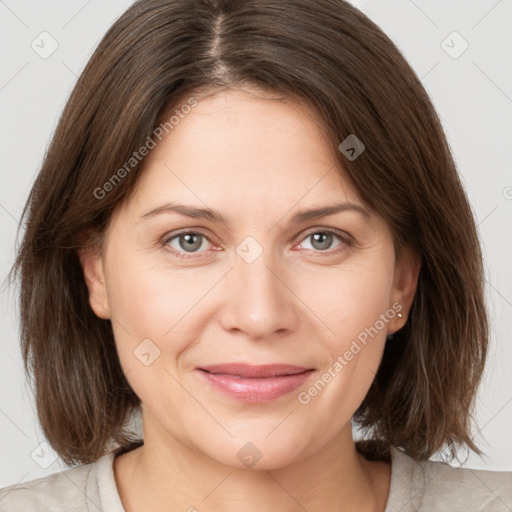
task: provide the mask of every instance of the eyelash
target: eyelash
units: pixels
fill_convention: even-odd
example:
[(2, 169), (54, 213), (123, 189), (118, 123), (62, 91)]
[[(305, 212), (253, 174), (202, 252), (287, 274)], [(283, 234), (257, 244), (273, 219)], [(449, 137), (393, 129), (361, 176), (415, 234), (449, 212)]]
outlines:
[[(306, 234), (300, 241), (301, 242), (315, 234), (328, 234), (338, 238), (342, 243), (336, 248), (332, 250), (327, 250), (323, 251), (311, 249), (306, 249), (306, 250), (331, 256), (339, 253), (354, 245), (352, 238), (347, 234), (343, 235), (338, 232), (331, 229), (317, 229)], [(175, 249), (168, 249), (167, 246), (171, 241), (182, 235), (190, 234), (195, 235), (199, 235), (203, 237), (212, 244), (215, 245), (206, 234), (198, 230), (185, 230), (174, 234), (171, 236), (165, 236), (161, 242), (161, 245), (164, 250), (179, 259), (184, 259), (200, 257), (201, 253), (197, 253), (187, 254), (183, 252), (176, 251)]]

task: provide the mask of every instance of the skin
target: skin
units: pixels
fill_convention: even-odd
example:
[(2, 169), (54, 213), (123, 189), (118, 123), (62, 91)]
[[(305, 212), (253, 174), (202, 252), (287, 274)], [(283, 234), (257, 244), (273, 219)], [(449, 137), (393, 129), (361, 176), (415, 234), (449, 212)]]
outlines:
[[(100, 251), (81, 251), (80, 256), (93, 310), (100, 318), (111, 319), (120, 360), (130, 385), (141, 399), (145, 445), (114, 459), (116, 484), (126, 511), (188, 510), (226, 512), (235, 510), (288, 512), (300, 510), (383, 511), (389, 494), (391, 466), (383, 462), (368, 462), (356, 452), (350, 419), (364, 398), (379, 367), (387, 336), (404, 326), (417, 284), (419, 258), (406, 250), (401, 261), (396, 260), (390, 228), (382, 218), (371, 213), (368, 219), (353, 209), (294, 225), (288, 222), (297, 211), (346, 201), (367, 208), (349, 182), (340, 174), (338, 161), (322, 136), (313, 114), (304, 105), (252, 96), (248, 89), (220, 93), (210, 98), (198, 98), (198, 105), (148, 154), (133, 196), (113, 215)], [(213, 389), (197, 376), (196, 366), (242, 361), (254, 364), (287, 363), (316, 369), (302, 388), (270, 402), (251, 404), (237, 401)], [(402, 305), (403, 318), (393, 317), (307, 405), (297, 400), (298, 391), (307, 390), (349, 347), (358, 334), (374, 324), (396, 301)], [(228, 225), (169, 212), (141, 218), (149, 210), (171, 202), (218, 210), (228, 221)], [(261, 459), (249, 469), (236, 454), (249, 441), (261, 452)], [(150, 354), (160, 353), (152, 363), (146, 366), (133, 354), (143, 339), (151, 339)], [(181, 229), (199, 230), (204, 236), (189, 252), (186, 240), (174, 235)], [(353, 239), (351, 244), (333, 234), (332, 241), (316, 242), (313, 235), (329, 228)], [(250, 264), (236, 252), (238, 247), (246, 247), (252, 255), (258, 246), (264, 251)], [(250, 235), (258, 245), (244, 246), (243, 242)]]

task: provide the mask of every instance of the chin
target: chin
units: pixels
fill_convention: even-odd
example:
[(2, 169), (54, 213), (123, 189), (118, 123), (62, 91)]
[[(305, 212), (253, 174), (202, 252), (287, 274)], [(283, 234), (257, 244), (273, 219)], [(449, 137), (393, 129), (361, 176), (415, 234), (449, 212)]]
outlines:
[(216, 461), (227, 466), (238, 469), (253, 470), (273, 470), (285, 467), (299, 459), (302, 451), (297, 449), (292, 443), (285, 445), (280, 441), (276, 443), (264, 439), (264, 435), (261, 441), (256, 440), (252, 441), (241, 441), (235, 440), (231, 443), (217, 443), (218, 450), (212, 453), (210, 448), (207, 452), (203, 452), (211, 458)]

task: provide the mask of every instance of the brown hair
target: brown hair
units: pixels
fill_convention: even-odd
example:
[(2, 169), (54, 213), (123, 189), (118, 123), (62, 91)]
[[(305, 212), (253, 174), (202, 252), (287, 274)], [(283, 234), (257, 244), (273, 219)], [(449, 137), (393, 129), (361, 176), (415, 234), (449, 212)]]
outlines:
[[(455, 445), (466, 445), (480, 454), (470, 435), (472, 408), (487, 356), (488, 322), (484, 301), (482, 258), (474, 220), (440, 122), (423, 85), (390, 39), (368, 18), (344, 0), (138, 0), (109, 29), (83, 71), (65, 107), (23, 212), (26, 230), (11, 274), (20, 278), (21, 340), (25, 369), (33, 379), (39, 420), (50, 444), (67, 464), (92, 462), (104, 454), (111, 442), (125, 450), (136, 440), (126, 423), (129, 416), (141, 403), (125, 378), (117, 354), (110, 321), (98, 318), (91, 309), (77, 250), (84, 243), (99, 243), (114, 210), (132, 193), (143, 166), (138, 162), (100, 199), (97, 192), (148, 140), (165, 115), (187, 98), (222, 89), (252, 87), (304, 102), (315, 112), (345, 174), (365, 202), (390, 224), (397, 250), (407, 246), (422, 256), (417, 290), (406, 325), (387, 343), (380, 368), (354, 419), (384, 446), (397, 446), (419, 461), (448, 445), (455, 457)], [(349, 134), (355, 134), (367, 148), (353, 161), (336, 149)]]

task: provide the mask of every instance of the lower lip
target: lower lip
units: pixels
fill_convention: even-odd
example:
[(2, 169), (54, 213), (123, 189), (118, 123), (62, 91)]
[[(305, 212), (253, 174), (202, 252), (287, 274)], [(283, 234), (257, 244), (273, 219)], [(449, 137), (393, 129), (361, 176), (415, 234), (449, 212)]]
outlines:
[(210, 385), (215, 389), (220, 391), (237, 400), (253, 403), (259, 403), (274, 400), (287, 394), (301, 386), (309, 377), (313, 370), (309, 370), (298, 374), (290, 375), (286, 375), (264, 378), (245, 378), (224, 374), (215, 374), (207, 372), (203, 370), (197, 370)]

